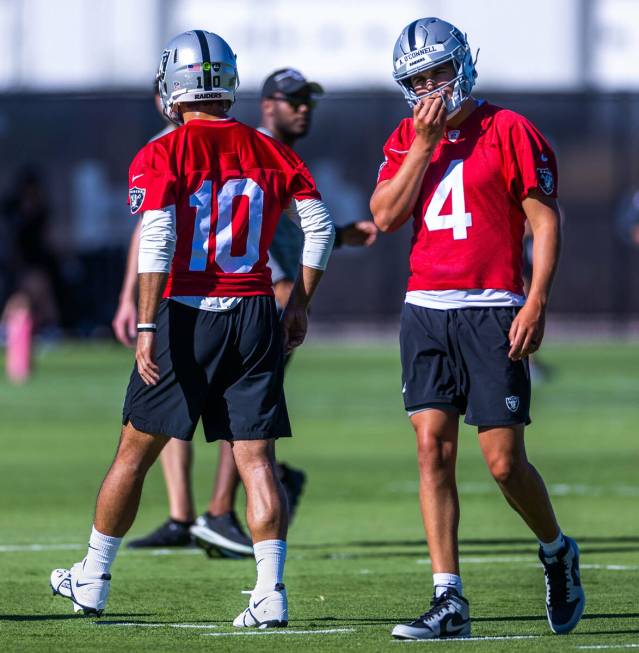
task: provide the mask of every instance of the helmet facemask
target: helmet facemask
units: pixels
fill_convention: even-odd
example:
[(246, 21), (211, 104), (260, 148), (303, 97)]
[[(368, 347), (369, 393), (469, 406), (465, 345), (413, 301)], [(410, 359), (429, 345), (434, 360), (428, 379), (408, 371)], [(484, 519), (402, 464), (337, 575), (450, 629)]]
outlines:
[[(445, 104), (448, 118), (454, 116), (460, 109), (463, 102), (469, 97), (477, 76), (475, 64), (465, 35), (452, 25), (436, 18), (424, 18), (410, 24), (402, 32), (395, 45), (393, 56), (394, 69), (393, 77), (399, 85), (406, 100), (411, 108), (422, 99), (439, 94)], [(454, 76), (448, 83), (420, 96), (413, 89), (411, 79), (418, 74), (450, 62), (454, 70)], [(453, 92), (450, 98), (443, 90), (452, 85)]]

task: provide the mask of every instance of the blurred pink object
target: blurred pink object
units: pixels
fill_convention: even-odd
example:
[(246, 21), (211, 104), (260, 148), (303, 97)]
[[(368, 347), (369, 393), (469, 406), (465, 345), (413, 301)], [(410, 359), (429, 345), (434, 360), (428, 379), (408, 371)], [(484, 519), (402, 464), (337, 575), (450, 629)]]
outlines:
[(16, 384), (24, 383), (29, 377), (31, 372), (31, 350), (33, 330), (33, 321), (29, 307), (19, 307), (10, 311), (6, 318), (7, 341), (6, 354), (6, 373), (9, 380)]

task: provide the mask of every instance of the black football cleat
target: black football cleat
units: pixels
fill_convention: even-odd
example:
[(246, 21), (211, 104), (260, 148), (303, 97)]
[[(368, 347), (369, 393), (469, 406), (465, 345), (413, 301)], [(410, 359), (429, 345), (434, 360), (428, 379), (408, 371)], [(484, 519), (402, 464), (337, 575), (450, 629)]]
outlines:
[(209, 557), (220, 556), (232, 558), (248, 557), (253, 555), (252, 541), (244, 531), (234, 511), (231, 511), (219, 516), (214, 516), (207, 512), (197, 518), (195, 523), (190, 530), (192, 536), (199, 547), (203, 548)]
[(546, 610), (549, 624), (552, 631), (557, 634), (565, 634), (573, 630), (581, 618), (585, 607), (585, 595), (580, 581), (579, 560), (579, 549), (575, 541), (568, 537), (564, 536), (565, 543), (561, 550), (554, 556), (546, 556), (540, 546), (539, 557), (544, 568), (546, 588)]
[(470, 637), (471, 627), (469, 612), (469, 603), (464, 597), (460, 596), (455, 589), (449, 588), (437, 598), (433, 597), (430, 609), (422, 615), (408, 624), (399, 624), (392, 630), (392, 636), (397, 639), (408, 640), (421, 640)]
[(172, 547), (187, 547), (192, 545), (193, 541), (189, 530), (191, 524), (183, 522), (177, 522), (170, 517), (166, 522), (146, 536), (132, 540), (127, 543), (127, 548), (148, 548), (159, 547), (163, 548)]

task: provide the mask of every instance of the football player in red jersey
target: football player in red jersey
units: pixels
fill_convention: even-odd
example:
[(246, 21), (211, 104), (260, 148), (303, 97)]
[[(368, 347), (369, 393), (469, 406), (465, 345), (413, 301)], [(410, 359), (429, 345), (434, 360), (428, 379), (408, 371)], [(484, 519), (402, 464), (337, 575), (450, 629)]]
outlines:
[[(206, 512), (196, 518), (191, 479), (193, 452), (191, 442), (172, 439), (161, 452), (160, 458), (168, 495), (169, 517), (159, 526), (144, 536), (128, 541), (127, 546), (133, 548), (190, 546), (192, 538), (210, 554), (221, 554), (227, 557), (253, 556), (252, 543), (237, 518), (234, 507), (239, 478), (229, 443), (221, 441), (213, 489)], [(316, 99), (324, 92), (320, 85), (306, 79), (297, 69), (285, 68), (275, 71), (267, 77), (262, 88), (260, 131), (291, 147), (309, 132)], [(297, 275), (304, 234), (284, 215), (279, 222), (269, 252), (269, 262), (276, 302), (280, 308), (286, 306)], [(139, 224), (132, 237), (118, 309), (113, 321), (113, 328), (118, 340), (129, 347), (135, 342), (137, 315), (137, 269)], [(361, 220), (342, 226), (336, 226), (335, 245), (370, 246), (376, 241), (377, 229), (371, 220)], [(305, 484), (305, 472), (278, 461), (278, 473), (287, 495), (290, 522)]]
[[(524, 442), (524, 426), (529, 423), (530, 384), (527, 356), (539, 348), (543, 335), (545, 313), (560, 247), (556, 160), (546, 140), (526, 118), (470, 96), (476, 76), (475, 64), (464, 33), (437, 17), (415, 20), (402, 31), (393, 52), (394, 76), (412, 109), (412, 117), (403, 120), (384, 145), (385, 157), (370, 205), (376, 223), (383, 232), (393, 232), (413, 217), (413, 231), (408, 288), (401, 319), (400, 338), (404, 405), (417, 435), (421, 507), (433, 570), (434, 594), (430, 609), (409, 624), (396, 625), (392, 635), (403, 640), (470, 636), (469, 604), (462, 592), (458, 551), (459, 505), (455, 477), (459, 416), (465, 414), (466, 423), (477, 426), (480, 446), (487, 465), (509, 504), (519, 513), (540, 541), (539, 555), (546, 573), (548, 622), (555, 633), (567, 633), (575, 627), (584, 609), (584, 595), (579, 578), (578, 547), (558, 526), (543, 480), (527, 458)], [(527, 219), (534, 235), (533, 276), (529, 294), (524, 298), (522, 280), (522, 239)]]
[[(306, 165), (290, 148), (227, 116), (239, 82), (235, 55), (222, 37), (196, 29), (176, 36), (163, 52), (157, 81), (167, 116), (184, 126), (146, 145), (134, 159), (129, 171), (129, 198), (132, 214), (143, 213), (139, 251), (139, 292), (136, 360), (124, 403), (122, 433), (118, 450), (100, 490), (87, 556), (70, 569), (55, 569), (50, 576), (53, 592), (71, 600), (76, 610), (99, 615), (105, 607), (111, 579), (110, 570), (121, 542), (135, 518), (146, 473), (170, 438), (190, 440), (201, 416), (207, 441), (230, 440), (235, 461), (247, 495), (247, 517), (257, 563), (257, 581), (246, 608), (233, 622), (236, 627), (280, 627), (288, 624), (287, 596), (283, 581), (287, 525), (286, 500), (275, 469), (274, 439), (291, 435), (283, 388), (283, 353), (300, 345), (306, 334), (308, 304), (327, 264), (334, 237), (334, 227)], [(280, 325), (274, 301), (267, 252), (282, 211), (300, 222), (305, 238), (300, 272)]]

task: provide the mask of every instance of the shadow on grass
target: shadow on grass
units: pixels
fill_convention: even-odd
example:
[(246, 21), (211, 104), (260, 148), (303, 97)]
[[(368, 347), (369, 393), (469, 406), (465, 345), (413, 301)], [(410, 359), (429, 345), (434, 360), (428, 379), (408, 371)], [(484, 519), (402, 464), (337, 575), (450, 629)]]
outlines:
[[(342, 626), (349, 625), (370, 625), (375, 626), (411, 622), (415, 617), (414, 615), (409, 617), (403, 616), (388, 616), (383, 618), (369, 617), (360, 618), (356, 617), (340, 617), (330, 616), (313, 619), (305, 623), (305, 627), (321, 626), (330, 623), (338, 624)], [(521, 622), (540, 621), (545, 623), (548, 618), (544, 615), (518, 615), (516, 616), (500, 616), (472, 617), (472, 621), (484, 623), (497, 622)], [(582, 617), (582, 621), (601, 619), (633, 619), (639, 617), (639, 613), (601, 613), (597, 614), (587, 614)], [(639, 631), (639, 630), (629, 630), (593, 631), (575, 633), (582, 635), (605, 634), (635, 634)]]
[[(336, 543), (300, 543), (294, 545), (297, 550), (348, 547), (376, 548), (391, 547), (425, 547), (425, 539), (416, 540), (382, 540), (356, 541)], [(493, 539), (489, 538), (461, 539), (460, 546), (492, 546), (525, 545), (530, 546), (536, 544), (534, 538), (507, 538)], [(580, 545), (585, 544), (639, 544), (639, 536), (609, 536), (605, 537), (593, 536), (574, 536)], [(608, 548), (592, 549), (592, 552), (598, 551), (607, 552), (612, 550)], [(639, 549), (634, 547), (622, 550), (634, 551)]]
[[(76, 614), (60, 614), (38, 615), (20, 615), (0, 614), (0, 621), (29, 622), (46, 621), (67, 620), (90, 621), (92, 617), (86, 618), (85, 616)], [(130, 614), (111, 614), (112, 617), (148, 617), (153, 616), (153, 613), (134, 613)]]
[[(310, 560), (348, 560), (371, 559), (388, 557), (399, 558), (412, 558), (429, 555), (425, 543), (421, 543), (419, 551), (409, 550), (398, 551), (394, 550), (362, 551), (363, 552), (342, 550), (336, 545), (335, 551), (323, 553), (319, 552), (311, 552), (300, 554), (300, 558)], [(532, 563), (536, 557), (536, 547), (532, 545), (526, 548), (501, 548), (497, 550), (477, 549), (469, 549), (462, 546), (460, 550), (460, 555), (470, 557), (485, 557), (509, 555), (530, 556)], [(580, 547), (581, 554), (585, 555), (601, 553), (630, 553), (639, 552), (639, 544), (638, 546), (602, 547), (598, 548)], [(291, 549), (303, 548), (294, 545)], [(391, 546), (399, 546), (395, 544)]]

